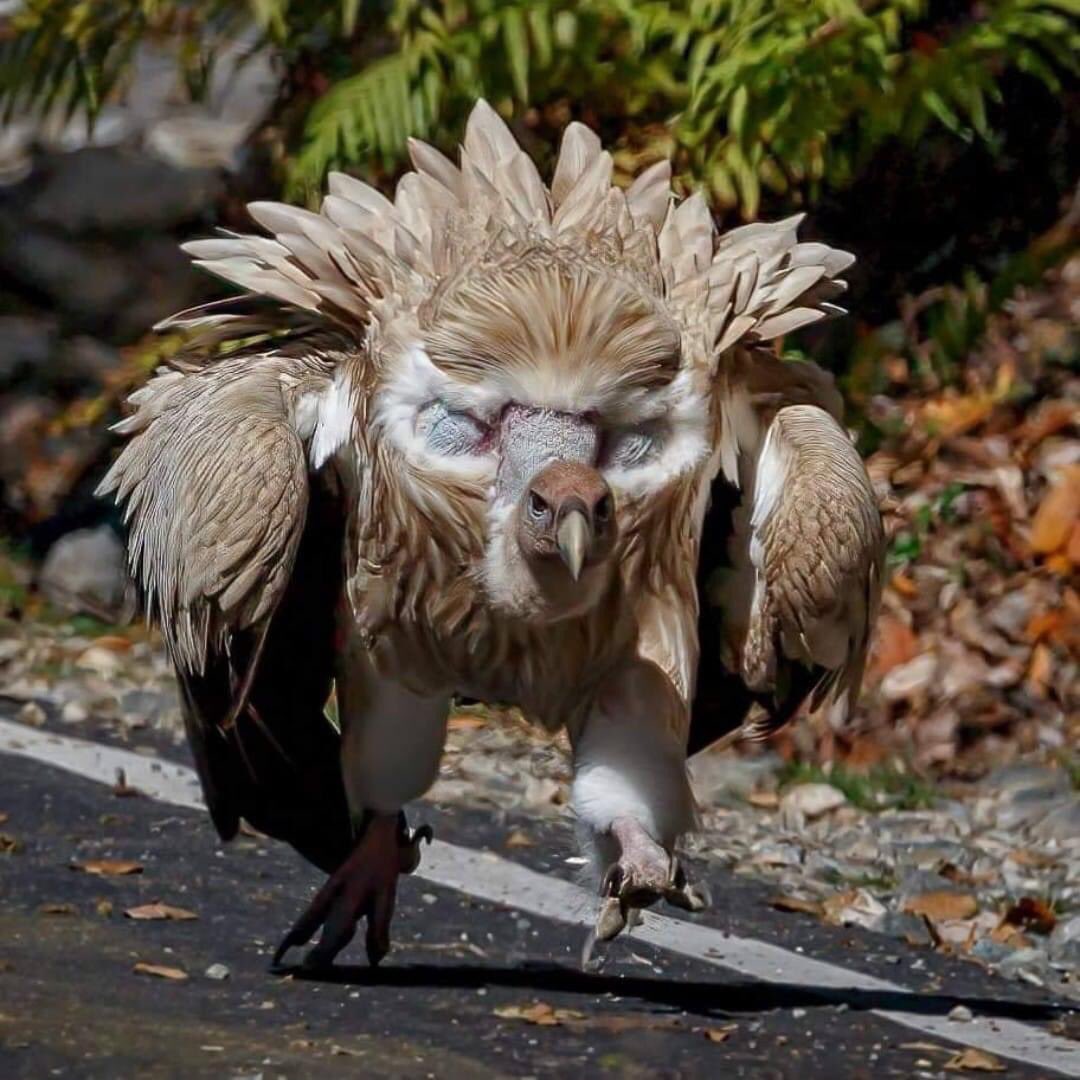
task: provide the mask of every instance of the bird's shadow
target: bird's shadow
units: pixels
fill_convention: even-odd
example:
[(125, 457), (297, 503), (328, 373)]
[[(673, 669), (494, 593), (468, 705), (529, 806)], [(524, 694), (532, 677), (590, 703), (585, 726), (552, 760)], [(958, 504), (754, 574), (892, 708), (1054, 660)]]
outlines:
[(894, 1011), (927, 1016), (945, 1016), (958, 1005), (964, 1005), (980, 1016), (1027, 1021), (1051, 1021), (1061, 1016), (1066, 1007), (1005, 1000), (993, 997), (975, 997), (901, 990), (837, 989), (807, 985), (750, 981), (720, 982), (596, 974), (558, 965), (525, 965), (513, 967), (477, 964), (444, 964), (412, 963), (374, 968), (352, 965), (309, 968), (302, 966), (278, 967), (274, 972), (303, 980), (373, 988), (472, 990), (491, 987), (575, 995), (594, 999), (608, 994), (654, 1006), (709, 1018), (796, 1008), (844, 1007), (858, 1011)]

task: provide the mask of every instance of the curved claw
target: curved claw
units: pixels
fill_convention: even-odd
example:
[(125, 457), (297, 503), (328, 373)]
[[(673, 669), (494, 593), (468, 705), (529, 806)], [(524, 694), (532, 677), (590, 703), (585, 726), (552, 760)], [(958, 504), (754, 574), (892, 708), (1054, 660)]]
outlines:
[(592, 942), (612, 940), (625, 929), (632, 928), (640, 921), (642, 909), (649, 907), (661, 899), (682, 910), (697, 912), (708, 906), (709, 898), (705, 891), (690, 884), (682, 867), (673, 855), (668, 862), (665, 873), (661, 873), (656, 865), (647, 864), (639, 865), (625, 856), (610, 866), (603, 877), (600, 891), (602, 899), (595, 926), (585, 953), (590, 955)]
[(400, 874), (413, 872), (420, 863), (419, 846), (421, 841), (431, 842), (434, 834), (426, 824), (410, 834), (403, 814), (371, 814), (352, 853), (326, 882), (282, 940), (273, 957), (272, 969), (279, 968), (288, 949), (307, 944), (321, 927), (319, 942), (305, 955), (304, 966), (310, 968), (327, 967), (355, 936), (358, 922), (365, 917), (367, 921), (365, 943), (369, 962), (376, 967), (390, 949), (390, 928), (395, 906), (397, 880)]
[(421, 841), (429, 845), (433, 842), (434, 836), (432, 827), (425, 823), (420, 826), (410, 834), (406, 831), (405, 835), (399, 842), (400, 872), (404, 874), (411, 874), (417, 869), (420, 863), (420, 847)]

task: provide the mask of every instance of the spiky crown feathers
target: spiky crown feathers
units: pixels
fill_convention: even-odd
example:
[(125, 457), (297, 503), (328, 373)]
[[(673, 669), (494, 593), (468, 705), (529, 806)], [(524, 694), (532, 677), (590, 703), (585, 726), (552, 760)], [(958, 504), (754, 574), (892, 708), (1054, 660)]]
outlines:
[[(836, 277), (853, 262), (853, 256), (819, 243), (798, 243), (795, 233), (802, 215), (771, 224), (753, 223), (719, 236), (700, 192), (678, 203), (672, 190), (670, 163), (661, 161), (644, 170), (625, 191), (612, 185), (612, 159), (594, 132), (578, 122), (567, 127), (549, 188), (498, 114), (480, 100), (468, 119), (459, 167), (426, 143), (410, 141), (413, 170), (400, 179), (393, 203), (369, 185), (341, 173), (330, 174), (329, 191), (318, 213), (278, 203), (252, 202), (249, 213), (272, 237), (228, 234), (183, 245), (200, 266), (258, 296), (267, 297), (362, 337), (369, 325), (385, 325), (403, 311), (420, 312), (450, 282), (511, 269), (524, 251), (553, 267), (566, 257), (604, 271), (605, 277), (630, 281), (639, 296), (655, 298), (681, 334), (695, 334), (711, 363), (737, 342), (765, 342), (842, 311), (831, 303), (847, 286)], [(252, 333), (251, 319), (212, 305), (167, 320), (165, 326), (200, 330), (218, 342)]]

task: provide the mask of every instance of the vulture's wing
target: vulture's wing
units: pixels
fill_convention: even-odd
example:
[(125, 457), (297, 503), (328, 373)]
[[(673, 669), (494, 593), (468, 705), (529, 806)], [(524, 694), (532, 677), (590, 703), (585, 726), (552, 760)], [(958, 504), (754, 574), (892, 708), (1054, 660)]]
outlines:
[(245, 355), (160, 373), (132, 397), (136, 411), (117, 428), (131, 438), (98, 490), (126, 504), (131, 567), (144, 592), (148, 611), (157, 616), (179, 677), (187, 729), (212, 817), (223, 839), (236, 835), (241, 815), (257, 828), (293, 843), (311, 861), (332, 870), (351, 846), (351, 828), (339, 769), (338, 736), (323, 712), (331, 687), (335, 607), (341, 590), (342, 522), (331, 475), (310, 465), (309, 445), (323, 437), (319, 406), (334, 393), (334, 362), (318, 354), (285, 348), (270, 355)]
[[(880, 593), (884, 540), (877, 500), (858, 453), (838, 419), (839, 400), (829, 378), (812, 364), (784, 364), (764, 352), (747, 350), (733, 356), (720, 389), (727, 463), (713, 483), (711, 507), (706, 517), (699, 568), (701, 670), (693, 708), (689, 753), (703, 748), (733, 728), (748, 738), (762, 738), (788, 721), (808, 696), (816, 707), (829, 697), (851, 707), (858, 692)], [(753, 703), (763, 705), (764, 715), (742, 722)]]

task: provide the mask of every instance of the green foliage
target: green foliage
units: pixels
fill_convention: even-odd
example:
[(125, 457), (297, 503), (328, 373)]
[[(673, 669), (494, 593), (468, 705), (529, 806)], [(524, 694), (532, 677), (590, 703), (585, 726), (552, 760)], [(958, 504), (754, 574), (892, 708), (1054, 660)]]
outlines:
[(290, 62), (316, 72), (327, 86), (304, 115), (299, 145), (287, 168), (293, 194), (319, 190), (328, 168), (373, 163), (390, 172), (402, 163), (409, 135), (449, 144), (458, 138), (465, 110), (481, 94), (543, 138), (561, 127), (572, 107), (617, 135), (622, 166), (672, 151), (686, 185), (706, 184), (719, 204), (755, 217), (764, 189), (800, 201), (812, 200), (824, 183), (840, 187), (857, 175), (871, 153), (887, 139), (917, 140), (933, 127), (993, 144), (992, 107), (1006, 72), (1024, 71), (1052, 88), (1080, 69), (1076, 0), (991, 0), (944, 20), (927, 0), (476, 0), (305, 0), (30, 0), (0, 55), (0, 93), (7, 107), (99, 108), (120, 81), (140, 39), (165, 32), (181, 36), (184, 73), (196, 94), (222, 41), (254, 21)]
[(840, 766), (825, 767), (803, 762), (792, 762), (785, 766), (778, 779), (781, 787), (805, 783), (827, 783), (841, 791), (852, 805), (867, 811), (878, 811), (891, 808), (905, 810), (923, 809), (932, 806), (936, 797), (933, 788), (917, 775), (899, 766), (879, 766), (866, 771), (856, 771)]

